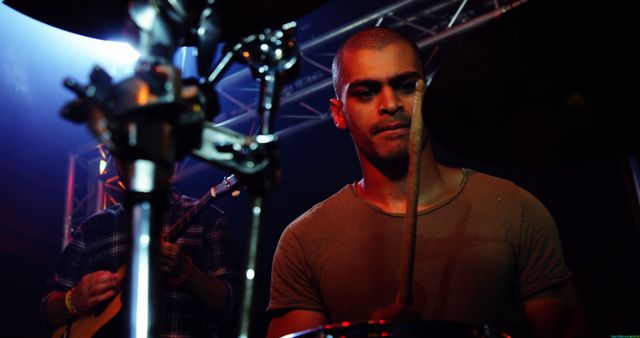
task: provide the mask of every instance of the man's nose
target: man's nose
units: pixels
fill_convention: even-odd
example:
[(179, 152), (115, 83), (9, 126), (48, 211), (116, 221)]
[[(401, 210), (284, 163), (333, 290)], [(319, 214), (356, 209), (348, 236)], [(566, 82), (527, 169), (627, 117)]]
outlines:
[(394, 115), (402, 111), (403, 107), (402, 103), (397, 93), (393, 89), (388, 87), (384, 87), (381, 91), (380, 96), (380, 113), (385, 114)]

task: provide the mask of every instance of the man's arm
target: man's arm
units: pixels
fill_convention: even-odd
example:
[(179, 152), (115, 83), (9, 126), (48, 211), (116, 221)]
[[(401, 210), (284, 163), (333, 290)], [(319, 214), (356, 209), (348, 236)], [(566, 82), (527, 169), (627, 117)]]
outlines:
[(326, 317), (322, 312), (306, 310), (290, 310), (273, 317), (270, 323), (266, 338), (278, 338), (288, 334), (304, 330), (318, 327), (327, 323)]
[(563, 285), (540, 293), (525, 301), (524, 305), (528, 323), (534, 337), (543, 337), (547, 338), (560, 337), (564, 338), (583, 337), (590, 337), (586, 322), (586, 315), (578, 294), (572, 282), (569, 281)]
[(84, 276), (76, 286), (71, 290), (69, 303), (73, 308), (69, 308), (66, 301), (67, 291), (53, 291), (47, 297), (43, 306), (43, 310), (45, 318), (52, 327), (59, 327), (65, 325), (70, 319), (74, 319), (81, 315), (88, 314), (92, 312), (97, 305), (113, 297), (119, 284), (120, 278), (117, 274), (106, 271), (97, 271)]
[(193, 266), (192, 270), (188, 277), (184, 282), (184, 285), (197, 300), (212, 314), (218, 317), (222, 317), (227, 314), (228, 304), (230, 301), (229, 288), (225, 282), (218, 278), (210, 275), (204, 272), (195, 266)]
[(224, 316), (228, 309), (228, 303), (230, 300), (230, 289), (224, 281), (214, 276), (208, 274), (193, 264), (190, 257), (183, 253), (179, 245), (163, 241), (161, 242), (161, 255), (160, 264), (161, 270), (168, 274), (169, 278), (168, 281), (170, 285), (174, 283), (173, 287), (182, 287), (189, 291), (212, 315), (219, 316)]
[(60, 291), (52, 291), (47, 297), (43, 305), (43, 314), (47, 323), (48, 323), (50, 327), (55, 328), (60, 327), (66, 324), (69, 320), (73, 319), (77, 316), (70, 313), (66, 307), (65, 302), (65, 296), (66, 292)]

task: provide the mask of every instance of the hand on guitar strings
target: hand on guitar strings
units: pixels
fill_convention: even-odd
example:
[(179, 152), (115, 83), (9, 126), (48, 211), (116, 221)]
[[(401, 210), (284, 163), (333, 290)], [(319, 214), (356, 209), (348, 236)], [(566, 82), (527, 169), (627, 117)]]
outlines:
[(160, 267), (163, 272), (167, 274), (167, 285), (171, 288), (176, 288), (178, 287), (187, 280), (191, 272), (193, 265), (191, 258), (182, 252), (180, 245), (171, 243), (163, 240), (161, 241), (160, 258)]
[(106, 300), (110, 299), (116, 295), (121, 284), (121, 278), (115, 273), (107, 271), (97, 271), (84, 275), (71, 294), (71, 299), (77, 312), (80, 314), (86, 314), (90, 313), (101, 303)]

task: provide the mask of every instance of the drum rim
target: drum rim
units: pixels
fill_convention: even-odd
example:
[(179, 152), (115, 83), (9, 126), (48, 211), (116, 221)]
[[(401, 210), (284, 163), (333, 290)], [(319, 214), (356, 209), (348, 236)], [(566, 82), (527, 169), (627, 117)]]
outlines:
[[(502, 331), (498, 330), (491, 325), (484, 323), (472, 323), (456, 321), (434, 320), (406, 320), (398, 319), (388, 320), (382, 319), (380, 320), (344, 321), (343, 322), (326, 324), (321, 326), (291, 333), (282, 337), (283, 338), (305, 337), (307, 335), (322, 332), (338, 332), (342, 330), (357, 330), (366, 327), (377, 328), (371, 331), (382, 331), (396, 327), (418, 327), (422, 326), (440, 329), (454, 328), (459, 329), (467, 329), (471, 332), (477, 330), (486, 336), (493, 337), (510, 337), (512, 336)], [(478, 337), (483, 337), (481, 333)]]

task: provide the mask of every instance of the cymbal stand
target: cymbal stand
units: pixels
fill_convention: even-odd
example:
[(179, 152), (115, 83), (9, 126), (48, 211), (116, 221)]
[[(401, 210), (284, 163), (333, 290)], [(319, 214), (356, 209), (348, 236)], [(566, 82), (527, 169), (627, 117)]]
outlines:
[[(298, 69), (299, 51), (295, 38), (296, 30), (296, 22), (290, 22), (277, 29), (266, 29), (261, 33), (248, 36), (228, 50), (222, 61), (234, 58), (247, 64), (260, 83), (260, 92), (258, 110), (261, 125), (255, 138), (247, 138), (234, 132), (206, 123), (203, 135), (202, 148), (194, 150), (193, 154), (199, 157), (234, 169), (241, 174), (251, 193), (251, 207), (250, 222), (247, 234), (248, 241), (246, 251), (244, 287), (241, 305), (241, 318), (239, 332), (241, 338), (250, 337), (251, 312), (254, 299), (254, 279), (256, 274), (260, 224), (262, 223), (264, 203), (267, 191), (278, 181), (280, 173), (277, 163), (277, 137), (272, 133), (274, 116), (279, 108), (281, 86), (295, 76)], [(207, 79), (210, 83), (216, 81), (222, 65), (214, 69)], [(222, 159), (230, 155), (236, 160)], [(226, 150), (222, 155), (220, 149)]]

